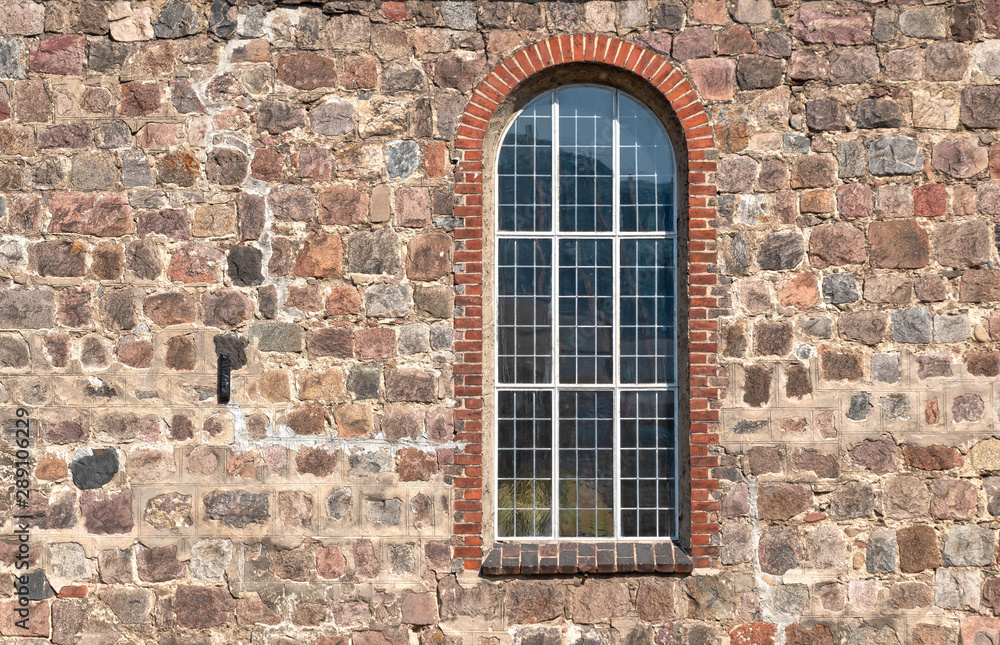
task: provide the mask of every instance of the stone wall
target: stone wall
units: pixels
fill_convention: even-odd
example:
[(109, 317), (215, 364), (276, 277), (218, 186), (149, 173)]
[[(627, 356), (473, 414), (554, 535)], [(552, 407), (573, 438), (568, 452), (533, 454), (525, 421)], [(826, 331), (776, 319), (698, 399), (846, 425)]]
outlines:
[[(1000, 275), (994, 221), (1000, 213), (1000, 5), (995, 3), (726, 0), (586, 2), (0, 0), (0, 411), (3, 415), (0, 643), (407, 645), (708, 644), (982, 645), (1000, 642), (1000, 440), (993, 438), (1000, 416)], [(490, 369), (483, 359), (484, 227), (483, 179), (491, 173), (481, 142), (502, 127), (525, 77), (549, 75), (571, 60), (624, 85), (645, 83), (673, 109), (688, 175), (690, 423), (689, 575), (654, 575), (636, 558), (628, 574), (600, 574), (484, 576), (479, 570), (492, 545), (484, 405)], [(19, 508), (15, 482), (19, 419), (31, 420), (30, 503)], [(233, 403), (216, 403), (216, 354), (233, 356)], [(18, 569), (20, 525), (30, 525), (29, 569)], [(16, 574), (31, 614), (19, 628)]]

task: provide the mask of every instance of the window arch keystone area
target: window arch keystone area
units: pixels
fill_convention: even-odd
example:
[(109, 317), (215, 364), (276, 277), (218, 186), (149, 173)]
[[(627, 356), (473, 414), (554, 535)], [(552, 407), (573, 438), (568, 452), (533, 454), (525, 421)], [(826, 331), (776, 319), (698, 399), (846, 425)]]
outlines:
[(485, 574), (676, 571), (718, 564), (718, 506), (712, 468), (717, 466), (718, 412), (711, 403), (722, 395), (716, 380), (716, 317), (714, 144), (708, 118), (693, 88), (669, 62), (649, 50), (607, 36), (577, 35), (547, 39), (521, 50), (495, 68), (475, 90), (457, 129), (456, 214), (463, 222), (456, 230), (456, 350), (457, 439), (463, 446), (454, 459), (464, 470), (455, 480), (453, 542), (456, 556)]

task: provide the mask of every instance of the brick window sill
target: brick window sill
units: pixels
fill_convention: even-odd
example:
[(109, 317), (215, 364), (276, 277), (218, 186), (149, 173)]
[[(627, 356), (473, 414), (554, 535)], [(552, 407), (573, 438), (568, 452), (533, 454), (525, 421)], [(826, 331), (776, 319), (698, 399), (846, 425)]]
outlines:
[(490, 550), (482, 564), (481, 573), (490, 576), (517, 575), (548, 575), (590, 573), (608, 574), (623, 573), (685, 573), (693, 571), (693, 563), (689, 555), (671, 542), (650, 543), (646, 542), (583, 542), (529, 543), (520, 542), (516, 543), (498, 543)]

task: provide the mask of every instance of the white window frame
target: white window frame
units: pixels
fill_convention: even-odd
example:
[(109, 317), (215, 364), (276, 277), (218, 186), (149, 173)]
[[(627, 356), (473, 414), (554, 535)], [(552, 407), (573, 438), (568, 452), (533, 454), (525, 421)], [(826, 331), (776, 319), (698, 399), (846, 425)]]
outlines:
[[(682, 348), (679, 319), (682, 269), (680, 263), (678, 243), (678, 203), (680, 199), (677, 149), (673, 150), (674, 197), (670, 214), (673, 220), (672, 231), (650, 232), (624, 232), (620, 230), (620, 150), (619, 96), (623, 94), (652, 112), (645, 102), (613, 86), (590, 83), (571, 83), (538, 93), (525, 103), (525, 108), (547, 94), (573, 87), (591, 87), (614, 91), (612, 200), (613, 230), (606, 232), (559, 231), (560, 184), (559, 179), (559, 103), (554, 96), (552, 103), (552, 198), (550, 231), (501, 231), (499, 208), (501, 199), (498, 168), (504, 140), (523, 112), (523, 108), (513, 113), (502, 132), (492, 160), (494, 169), (493, 184), (494, 207), (492, 275), (498, 280), (498, 252), (500, 239), (550, 239), (552, 252), (552, 361), (551, 380), (547, 383), (502, 383), (494, 373), (493, 412), (493, 455), (492, 482), (494, 491), (499, 492), (497, 467), (499, 463), (499, 394), (504, 391), (550, 391), (552, 398), (552, 451), (551, 534), (547, 536), (504, 536), (499, 533), (499, 502), (494, 498), (492, 514), (494, 539), (498, 542), (676, 542), (680, 537), (682, 498), (680, 459), (682, 448), (679, 359)], [(560, 536), (558, 495), (559, 475), (559, 391), (611, 391), (614, 395), (613, 453), (614, 457), (614, 536), (592, 537)], [(559, 384), (559, 318), (558, 311), (559, 239), (610, 239), (613, 245), (614, 297), (614, 328), (615, 338), (613, 360), (614, 378), (612, 384)], [(625, 239), (663, 239), (673, 242), (674, 278), (674, 382), (651, 384), (624, 384), (620, 382), (621, 362), (620, 339), (620, 285), (621, 281), (620, 242)], [(674, 392), (675, 435), (673, 471), (675, 484), (673, 536), (623, 536), (621, 516), (621, 454), (620, 399), (622, 391)], [(494, 286), (491, 293), (494, 318), (490, 332), (493, 336), (493, 367), (499, 366), (499, 344), (497, 340), (499, 305), (499, 290)], [(673, 147), (673, 143), (662, 121), (658, 120), (665, 140)]]

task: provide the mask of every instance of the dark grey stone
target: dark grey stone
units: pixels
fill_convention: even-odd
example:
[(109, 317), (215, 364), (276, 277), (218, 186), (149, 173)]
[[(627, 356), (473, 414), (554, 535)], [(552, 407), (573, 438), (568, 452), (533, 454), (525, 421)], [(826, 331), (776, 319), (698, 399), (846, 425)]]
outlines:
[(945, 566), (964, 567), (987, 567), (994, 563), (995, 557), (996, 534), (993, 530), (973, 524), (951, 527), (944, 535), (943, 558)]
[(246, 350), (249, 345), (249, 340), (236, 332), (228, 332), (216, 335), (213, 339), (216, 355), (219, 356), (226, 354), (230, 355), (230, 364), (232, 370), (239, 370), (247, 364), (247, 359)]
[(408, 178), (415, 172), (420, 162), (420, 147), (415, 141), (405, 141), (397, 140), (388, 143), (386, 153), (387, 157), (386, 162), (387, 171), (390, 178)]
[(749, 271), (750, 257), (749, 246), (746, 235), (741, 233), (737, 233), (723, 238), (722, 253), (727, 273), (731, 275), (748, 275)]
[(155, 179), (147, 157), (143, 152), (136, 150), (133, 150), (122, 153), (122, 184), (129, 187), (150, 187), (154, 185)]
[(262, 286), (258, 291), (258, 308), (262, 317), (268, 319), (274, 319), (277, 315), (279, 302), (277, 288), (273, 285)]
[(302, 328), (293, 323), (271, 322), (252, 323), (248, 332), (251, 339), (258, 339), (258, 349), (262, 351), (285, 352), (301, 352), (304, 345), (304, 336)]
[(7, 78), (24, 78), (26, 71), (23, 62), (26, 49), (23, 39), (19, 37), (9, 36), (0, 39), (0, 77)]
[(782, 82), (784, 74), (784, 64), (783, 60), (762, 56), (745, 56), (740, 58), (737, 64), (736, 77), (740, 89), (745, 90), (767, 89), (779, 86)]
[(235, 528), (244, 528), (250, 524), (257, 524), (262, 523), (269, 519), (269, 505), (267, 493), (252, 494), (245, 491), (233, 492), (214, 491), (204, 499), (206, 515), (209, 519), (221, 521), (224, 525)]
[(882, 406), (882, 416), (887, 419), (910, 419), (910, 398), (904, 394), (897, 393), (895, 394), (890, 394), (879, 399), (879, 405)]
[(894, 100), (886, 98), (879, 99), (867, 99), (859, 102), (854, 112), (853, 117), (858, 128), (868, 129), (883, 128), (899, 128), (902, 123), (902, 112), (900, 107)]
[(225, 0), (214, 0), (210, 9), (209, 26), (212, 32), (217, 36), (224, 39), (232, 36), (237, 27), (237, 12), (235, 7)]
[(346, 487), (333, 491), (328, 497), (325, 503), (327, 514), (331, 519), (338, 520), (342, 520), (351, 517), (352, 496), (350, 488)]
[(452, 350), (454, 343), (454, 329), (449, 326), (436, 325), (430, 327), (430, 338), (429, 336), (430, 348), (433, 350)]
[(348, 267), (351, 272), (369, 274), (395, 273), (400, 267), (399, 237), (392, 230), (383, 228), (372, 231), (363, 231), (351, 234), (347, 239), (348, 253)]
[(902, 343), (931, 343), (933, 334), (933, 319), (928, 307), (912, 307), (893, 310), (891, 315), (893, 327), (893, 340)]
[(840, 273), (827, 276), (823, 278), (823, 292), (825, 300), (829, 303), (834, 304), (843, 304), (855, 302), (861, 297), (853, 274)]
[(81, 490), (100, 488), (112, 480), (119, 470), (119, 463), (117, 451), (114, 447), (94, 449), (73, 459), (69, 465), (74, 484)]
[(811, 140), (807, 136), (786, 134), (783, 137), (783, 148), (785, 152), (808, 153), (811, 149)]
[(126, 44), (103, 39), (95, 39), (88, 42), (88, 70), (96, 72), (107, 72), (120, 67), (125, 61), (128, 51)]
[(871, 380), (886, 383), (897, 383), (900, 377), (899, 368), (899, 359), (898, 354), (884, 353), (877, 353), (872, 355), (871, 364)]
[(796, 231), (787, 230), (769, 233), (762, 242), (757, 252), (757, 262), (762, 270), (783, 270), (795, 268), (801, 261), (804, 256), (805, 248), (804, 240), (801, 234)]
[(994, 516), (1000, 516), (1000, 477), (987, 477), (982, 480), (987, 498), (987, 511)]
[(366, 500), (366, 518), (374, 524), (396, 525), (399, 524), (402, 512), (402, 501), (397, 498), (382, 500)]
[(818, 317), (804, 317), (799, 319), (798, 324), (799, 330), (808, 335), (818, 338), (832, 338), (832, 322), (830, 318), (820, 316)]
[(870, 533), (866, 549), (866, 568), (869, 573), (894, 573), (897, 564), (896, 551), (896, 537), (895, 530), (886, 528), (873, 528)]
[(863, 482), (850, 482), (839, 487), (830, 494), (830, 517), (835, 520), (853, 519), (871, 516), (874, 510), (874, 492), (871, 484)]
[(875, 41), (879, 43), (893, 41), (896, 37), (896, 14), (894, 10), (890, 8), (883, 7), (876, 10), (872, 30), (872, 34)]
[(763, 428), (767, 425), (767, 421), (760, 420), (752, 421), (744, 419), (740, 419), (732, 428), (732, 433), (740, 435), (747, 434), (752, 434)]
[(366, 315), (371, 318), (397, 318), (406, 316), (410, 313), (412, 300), (410, 287), (406, 285), (379, 284), (371, 286), (366, 290), (364, 299)]
[(851, 398), (848, 412), (846, 414), (847, 418), (856, 421), (864, 421), (873, 407), (870, 401), (870, 397), (869, 393), (863, 392), (855, 395)]
[(864, 175), (866, 171), (866, 159), (864, 146), (859, 141), (844, 141), (837, 144), (838, 174), (839, 178), (856, 178)]
[(116, 149), (127, 148), (131, 146), (132, 140), (131, 132), (126, 124), (122, 122), (112, 122), (99, 125), (94, 131), (95, 143), (97, 148), (106, 149)]
[(234, 286), (251, 286), (263, 284), (264, 279), (262, 273), (262, 251), (252, 246), (239, 245), (231, 248), (228, 255), (228, 269), (230, 278)]
[(381, 364), (374, 365), (357, 365), (352, 367), (348, 375), (347, 384), (348, 391), (354, 394), (357, 399), (375, 399), (379, 397), (379, 388), (381, 372)]
[(174, 39), (197, 33), (198, 21), (198, 15), (186, 2), (172, 1), (167, 4), (161, 12), (157, 22), (154, 26), (154, 34), (157, 38)]
[(881, 176), (898, 175), (909, 175), (921, 172), (923, 165), (924, 155), (922, 150), (914, 139), (905, 137), (883, 136), (872, 141), (868, 149), (868, 166), (872, 174)]

